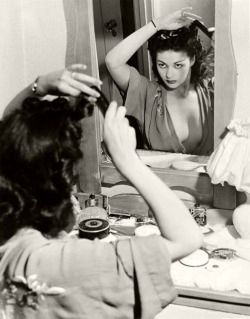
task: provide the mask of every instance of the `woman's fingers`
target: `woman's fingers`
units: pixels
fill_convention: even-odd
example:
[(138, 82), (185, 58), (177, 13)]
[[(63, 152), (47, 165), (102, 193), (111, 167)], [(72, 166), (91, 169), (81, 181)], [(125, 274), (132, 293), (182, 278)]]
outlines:
[(191, 17), (201, 19), (201, 17), (197, 15), (190, 12), (188, 11), (193, 9), (191, 8), (193, 7), (185, 7), (183, 8), (182, 8), (178, 11), (176, 11), (180, 14), (178, 15), (183, 15), (184, 13), (184, 17), (186, 15)]
[(120, 130), (123, 124), (129, 125), (129, 123), (126, 117), (126, 108), (123, 106), (118, 106), (116, 101), (112, 101), (109, 106), (106, 112), (105, 117), (105, 122), (107, 125), (108, 126), (113, 127), (113, 129)]
[(117, 121), (121, 121), (124, 120), (126, 113), (126, 108), (123, 106), (119, 106), (117, 109), (116, 115), (116, 119)]
[(129, 125), (128, 122), (127, 118), (125, 117), (126, 113), (126, 108), (123, 106), (119, 106), (118, 107), (117, 102), (113, 101), (114, 102), (111, 102), (108, 108), (105, 116), (105, 120), (104, 125), (105, 123), (105, 128), (111, 129), (113, 132), (116, 131), (121, 131), (124, 125)]
[(81, 70), (86, 70), (87, 68), (88, 67), (84, 64), (73, 64), (71, 65), (66, 69), (70, 71)]
[(112, 122), (115, 116), (118, 106), (116, 101), (113, 101), (110, 103), (105, 115), (105, 122), (110, 122), (110, 121)]
[(194, 14), (184, 11), (182, 14), (182, 18), (191, 18), (195, 20), (200, 20), (203, 18), (199, 16), (195, 14)]
[(77, 96), (81, 94), (82, 93), (84, 93), (95, 99), (99, 97), (101, 95), (95, 90), (88, 86), (90, 85), (101, 85), (102, 83), (101, 81), (91, 76), (75, 71), (70, 71), (73, 70), (78, 70), (79, 72), (79, 67), (78, 65), (74, 65), (64, 71), (60, 77), (58, 83), (58, 87), (59, 91), (63, 93), (68, 95)]
[(58, 86), (57, 84), (57, 89), (60, 94), (61, 95), (77, 97), (79, 96), (81, 92), (80, 90), (73, 87), (67, 82), (63, 81), (59, 81)]
[(185, 21), (186, 20), (191, 21), (191, 22), (195, 20), (202, 20), (202, 16), (201, 18), (200, 16), (190, 12), (187, 10), (192, 10), (192, 7), (187, 7), (183, 8), (176, 12), (177, 16), (177, 19)]
[(86, 69), (86, 65), (82, 64), (74, 64), (63, 70), (55, 71), (45, 75), (40, 76), (38, 80), (38, 85), (37, 92), (42, 96), (48, 94), (64, 96), (72, 96), (76, 97), (83, 93), (87, 94), (87, 99), (92, 102), (96, 100), (100, 95), (97, 91), (91, 88), (92, 85), (100, 86), (103, 83), (99, 79), (83, 73)]
[(73, 79), (69, 79), (67, 83), (71, 88), (72, 89), (78, 92), (78, 96), (80, 93), (84, 93), (95, 98), (101, 97), (100, 96), (100, 94), (95, 90), (90, 87), (84, 83), (77, 81)]
[(117, 106), (117, 102), (111, 102), (109, 106), (105, 116), (104, 127), (104, 140), (106, 145), (115, 164), (118, 169), (122, 169), (122, 167), (126, 166), (130, 158), (135, 154), (136, 144), (136, 137), (134, 129), (129, 125), (129, 121), (126, 117), (126, 108), (122, 106)]
[(87, 69), (87, 66), (83, 64), (74, 64), (70, 66), (65, 70), (65, 74), (67, 74), (72, 78), (78, 81), (85, 82), (92, 85), (101, 85), (102, 83), (102, 81), (96, 78), (91, 76), (84, 73), (82, 73), (82, 71)]
[(192, 7), (184, 7), (177, 11), (176, 11), (169, 15), (160, 17), (154, 20), (157, 26), (157, 30), (163, 30), (161, 29), (168, 30), (175, 30), (180, 28), (186, 26), (190, 25), (194, 20), (202, 20), (202, 18), (198, 15), (190, 12), (191, 9), (192, 11)]
[(72, 72), (71, 74), (71, 78), (75, 79), (76, 80), (81, 82), (85, 82), (92, 85), (101, 85), (102, 83), (103, 82), (98, 79), (83, 73), (76, 72)]

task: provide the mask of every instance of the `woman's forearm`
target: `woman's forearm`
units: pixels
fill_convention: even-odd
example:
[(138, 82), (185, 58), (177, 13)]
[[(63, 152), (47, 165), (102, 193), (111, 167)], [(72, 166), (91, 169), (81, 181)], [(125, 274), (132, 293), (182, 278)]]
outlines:
[(134, 159), (124, 170), (124, 174), (128, 180), (132, 183), (147, 202), (153, 213), (159, 228), (163, 237), (169, 241), (168, 249), (172, 245), (173, 248), (171, 252), (173, 259), (177, 258), (177, 259), (190, 253), (201, 245), (203, 238), (197, 224), (186, 207), (178, 197), (146, 166), (138, 159)]
[(130, 69), (127, 62), (138, 49), (156, 32), (156, 29), (152, 23), (149, 23), (133, 33), (122, 41), (107, 54), (105, 61), (108, 69), (114, 81), (120, 89), (124, 92), (127, 90), (130, 78)]
[(113, 162), (122, 175), (137, 189), (152, 210), (157, 223), (162, 235), (166, 240), (166, 245), (170, 253), (173, 260), (181, 258), (197, 249), (202, 243), (203, 238), (198, 226), (186, 207), (174, 193), (141, 161), (136, 152), (136, 139), (135, 130), (130, 126), (126, 117), (126, 107), (118, 107), (116, 102), (111, 102), (105, 116), (103, 136), (106, 145), (112, 158)]
[(140, 47), (156, 32), (156, 29), (152, 23), (150, 22), (127, 37), (116, 46), (107, 54), (106, 59), (107, 66), (113, 68), (119, 67), (121, 64), (125, 64)]

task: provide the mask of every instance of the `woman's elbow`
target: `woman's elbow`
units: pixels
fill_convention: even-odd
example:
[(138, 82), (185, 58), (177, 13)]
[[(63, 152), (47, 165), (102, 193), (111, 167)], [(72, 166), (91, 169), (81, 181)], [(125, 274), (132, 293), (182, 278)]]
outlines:
[(190, 237), (188, 241), (186, 241), (186, 246), (188, 251), (189, 250), (188, 254), (190, 254), (201, 247), (204, 241), (204, 237), (201, 231), (198, 231)]
[(179, 260), (191, 254), (197, 250), (201, 247), (204, 241), (204, 238), (202, 233), (201, 232), (198, 234), (192, 234), (192, 236), (188, 239), (185, 241), (180, 242), (177, 244), (175, 253), (172, 256), (173, 261)]
[(112, 57), (110, 53), (108, 53), (105, 58), (105, 63), (107, 67), (109, 70), (113, 68), (114, 62)]

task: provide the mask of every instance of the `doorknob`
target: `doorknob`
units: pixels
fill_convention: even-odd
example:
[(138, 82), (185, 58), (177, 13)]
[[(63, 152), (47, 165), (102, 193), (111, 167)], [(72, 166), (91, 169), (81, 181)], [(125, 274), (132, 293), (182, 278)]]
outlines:
[(113, 37), (116, 37), (117, 33), (116, 31), (117, 25), (117, 21), (114, 19), (110, 19), (110, 20), (104, 23), (104, 27), (110, 32), (111, 32)]

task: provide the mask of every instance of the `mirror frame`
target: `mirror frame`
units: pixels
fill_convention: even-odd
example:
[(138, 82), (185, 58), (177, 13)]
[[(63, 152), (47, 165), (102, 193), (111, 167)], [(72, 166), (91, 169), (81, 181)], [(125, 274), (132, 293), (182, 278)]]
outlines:
[[(216, 30), (215, 39), (215, 97), (214, 106), (215, 104), (214, 119), (214, 149), (218, 146), (224, 136), (227, 126), (232, 118), (236, 96), (237, 75), (232, 42), (231, 31), (231, 20), (232, 0), (221, 0), (215, 2), (215, 26)], [(218, 208), (229, 209), (234, 209), (236, 206), (236, 189), (226, 184), (224, 186), (218, 185), (212, 185), (209, 176), (204, 173), (176, 171), (169, 169), (152, 169), (161, 178), (172, 188), (183, 184), (183, 180), (184, 174), (187, 185), (192, 190), (197, 190), (198, 185), (204, 185), (206, 193), (202, 193), (201, 197), (205, 194), (209, 203)], [(102, 194), (102, 185), (110, 184), (109, 186), (125, 181), (124, 179), (111, 164), (102, 164), (100, 154), (101, 136), (98, 132), (99, 121), (97, 116), (95, 115), (94, 123), (95, 129), (87, 131), (87, 140), (91, 142), (98, 140), (97, 146), (98, 151), (83, 147), (83, 153), (88, 152), (88, 157), (93, 159), (99, 163), (98, 167), (91, 165), (87, 168), (83, 168), (85, 173), (80, 175), (80, 185), (84, 184), (83, 180), (87, 171), (89, 185), (96, 185), (95, 190), (96, 194)], [(140, 24), (143, 25), (151, 20), (152, 14), (152, 0), (134, 0), (134, 4), (135, 8), (139, 8), (139, 14), (136, 15), (140, 20)], [(148, 53), (146, 49), (142, 48), (141, 58), (144, 66), (144, 71), (149, 70)], [(84, 188), (80, 187), (79, 192), (91, 193), (94, 187), (88, 187)], [(169, 184), (169, 180), (173, 180), (174, 174), (174, 185)], [(136, 25), (140, 27), (137, 20)], [(212, 204), (211, 201), (211, 193), (212, 195)], [(201, 184), (198, 183), (202, 180)], [(92, 152), (91, 156), (89, 152)]]

